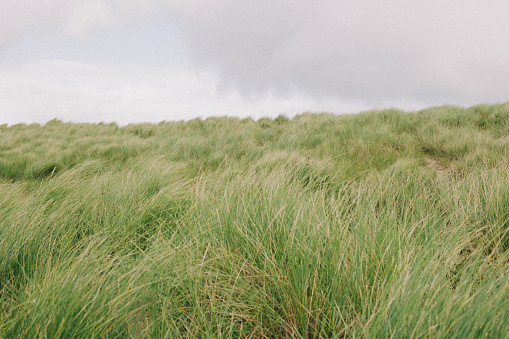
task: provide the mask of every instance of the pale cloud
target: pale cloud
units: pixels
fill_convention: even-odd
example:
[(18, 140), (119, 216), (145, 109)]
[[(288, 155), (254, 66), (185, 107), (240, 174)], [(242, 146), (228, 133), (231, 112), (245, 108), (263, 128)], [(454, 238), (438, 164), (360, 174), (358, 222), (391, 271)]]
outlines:
[(83, 1), (77, 2), (71, 7), (69, 15), (65, 21), (65, 27), (67, 32), (71, 35), (82, 39), (86, 37), (90, 29), (95, 28), (104, 28), (115, 23), (115, 19), (112, 8), (106, 2), (99, 0), (90, 0), (85, 2)]
[(100, 30), (129, 21), (146, 19), (164, 5), (162, 0), (89, 0), (85, 1), (77, 0), (41, 0), (37, 1), (25, 0), (16, 1), (8, 0), (0, 0), (0, 49), (2, 44), (20, 36), (33, 34), (36, 30), (57, 29), (74, 38), (83, 39), (93, 30)]

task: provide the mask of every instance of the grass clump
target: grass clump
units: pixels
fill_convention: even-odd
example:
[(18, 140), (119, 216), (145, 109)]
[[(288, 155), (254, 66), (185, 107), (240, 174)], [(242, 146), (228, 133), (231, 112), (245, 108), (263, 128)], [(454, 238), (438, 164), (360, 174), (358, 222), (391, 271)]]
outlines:
[(44, 125), (0, 125), (0, 337), (164, 338), (193, 337), (310, 338), (449, 338), (506, 337), (509, 332), (509, 192), (508, 131), (509, 105), (467, 107), (437, 107), (410, 114), (393, 109), (350, 116), (305, 113), (290, 119), (282, 115), (274, 119), (215, 118), (120, 127), (114, 124), (72, 124), (54, 120)]

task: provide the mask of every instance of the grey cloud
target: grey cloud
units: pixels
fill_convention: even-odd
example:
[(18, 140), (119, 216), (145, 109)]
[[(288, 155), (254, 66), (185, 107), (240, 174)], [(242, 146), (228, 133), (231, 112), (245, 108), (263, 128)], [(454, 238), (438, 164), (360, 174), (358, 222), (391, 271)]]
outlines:
[(170, 0), (168, 4), (175, 20), (188, 42), (189, 50), (196, 65), (217, 70), (222, 78), (222, 86), (236, 88), (246, 95), (271, 91), (282, 94), (295, 88), (317, 96), (334, 96), (349, 100), (360, 100), (374, 104), (385, 102), (410, 101), (438, 104), (446, 103), (467, 105), (479, 102), (508, 101), (509, 74), (509, 45), (506, 40), (509, 35), (509, 3), (495, 0), (484, 2), (468, 0), (441, 1), (395, 0), (386, 1), (366, 0), (335, 1), (329, 0), (306, 1), (264, 0), (259, 1), (237, 0), (217, 0), (198, 5), (194, 1)]

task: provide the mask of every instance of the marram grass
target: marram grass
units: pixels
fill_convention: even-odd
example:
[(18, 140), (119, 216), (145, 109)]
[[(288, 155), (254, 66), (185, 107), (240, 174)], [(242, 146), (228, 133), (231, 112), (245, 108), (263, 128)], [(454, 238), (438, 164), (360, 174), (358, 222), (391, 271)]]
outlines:
[(412, 113), (389, 110), (349, 116), (303, 114), (293, 118), (259, 119), (214, 118), (119, 127), (114, 124), (70, 124), (55, 120), (43, 125), (0, 125), (0, 337), (11, 338), (379, 338), (509, 338), (509, 104), (468, 108), (440, 107)]

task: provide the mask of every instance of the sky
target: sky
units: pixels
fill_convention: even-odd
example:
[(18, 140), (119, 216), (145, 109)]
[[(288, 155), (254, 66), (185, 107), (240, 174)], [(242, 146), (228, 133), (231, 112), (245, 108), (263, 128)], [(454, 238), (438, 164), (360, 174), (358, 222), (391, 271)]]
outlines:
[(343, 0), (206, 0), (0, 0), (0, 123), (44, 123), (54, 118), (75, 122), (116, 122), (120, 124), (182, 120), (214, 116), (263, 117), (290, 116), (307, 111), (341, 114), (394, 107), (410, 111), (438, 105), (470, 106), (482, 103), (509, 102), (509, 2), (504, 0)]

